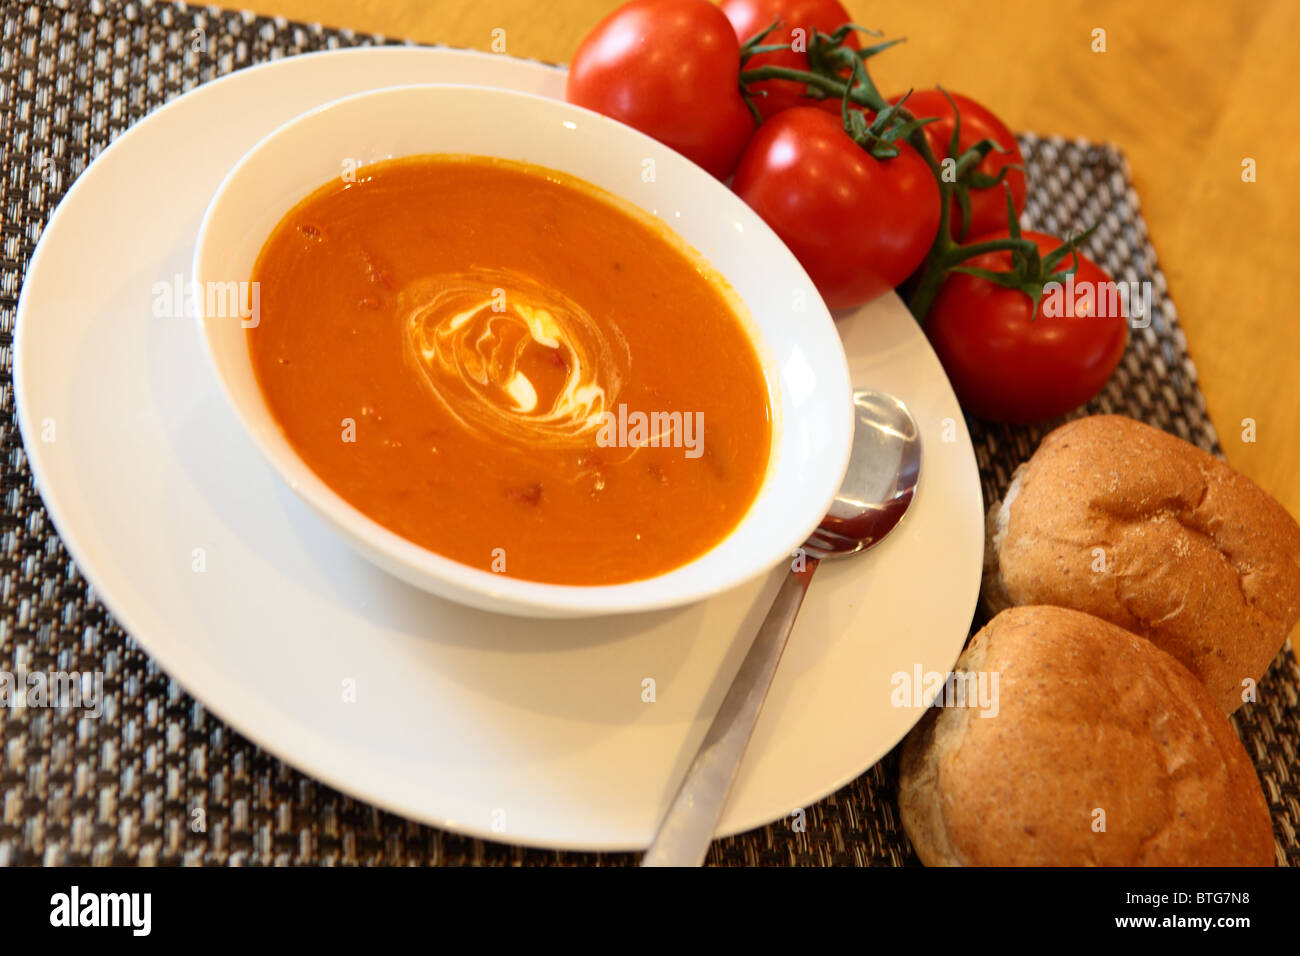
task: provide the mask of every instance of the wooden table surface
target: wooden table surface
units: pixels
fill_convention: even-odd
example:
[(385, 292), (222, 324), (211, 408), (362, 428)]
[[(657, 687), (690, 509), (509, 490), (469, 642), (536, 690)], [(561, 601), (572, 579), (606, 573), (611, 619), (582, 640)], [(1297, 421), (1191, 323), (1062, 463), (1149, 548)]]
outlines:
[[(1300, 16), (1296, 0), (1257, 0), (1248, 4), (1205, 0), (1064, 0), (1048, 5), (1025, 0), (973, 3), (950, 0), (846, 0), (856, 22), (909, 40), (873, 61), (873, 74), (884, 91), (940, 84), (989, 104), (1014, 129), (1113, 142), (1127, 154), (1150, 231), (1196, 363), (1211, 414), (1229, 461), (1300, 515), (1300, 316), (1300, 270), (1290, 258), (1300, 245), (1300, 99), (1289, 95)], [(581, 38), (619, 0), (245, 0), (255, 11), (413, 40), (489, 50), (496, 30), (503, 30), (507, 54), (567, 63)], [(1257, 182), (1243, 182), (1243, 160), (1254, 159)], [(1105, 52), (1093, 52), (1095, 30), (1105, 30)], [(1255, 424), (1255, 441), (1243, 441), (1243, 421)]]

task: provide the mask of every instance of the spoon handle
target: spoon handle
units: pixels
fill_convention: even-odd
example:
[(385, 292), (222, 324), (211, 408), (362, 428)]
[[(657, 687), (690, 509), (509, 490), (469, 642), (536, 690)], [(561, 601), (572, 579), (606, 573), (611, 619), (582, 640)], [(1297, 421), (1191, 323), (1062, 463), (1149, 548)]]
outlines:
[(733, 783), (818, 560), (807, 556), (802, 570), (791, 570), (778, 592), (652, 842), (643, 859), (642, 866), (698, 866), (703, 863)]

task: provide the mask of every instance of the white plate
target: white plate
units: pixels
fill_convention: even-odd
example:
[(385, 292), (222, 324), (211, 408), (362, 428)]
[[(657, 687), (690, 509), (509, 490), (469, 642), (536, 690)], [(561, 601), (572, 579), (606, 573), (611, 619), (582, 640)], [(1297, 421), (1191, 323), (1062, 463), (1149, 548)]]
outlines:
[[(606, 851), (644, 847), (703, 734), (779, 581), (775, 576), (688, 608), (620, 618), (537, 622), (497, 616), (442, 601), (381, 573), (334, 536), (264, 465), (219, 395), (188, 319), (153, 317), (154, 285), (187, 276), (199, 218), (222, 176), (254, 142), (280, 123), (318, 104), (362, 90), (414, 82), (468, 82), (562, 97), (565, 74), (544, 65), (478, 53), (415, 48), (377, 48), (300, 56), (245, 70), (204, 86), (155, 112), (118, 138), (75, 183), (41, 237), (19, 303), (13, 361), (18, 414), (36, 481), (54, 523), (100, 599), (161, 667), (235, 729), (310, 775), (368, 802), (440, 827), (513, 843)], [(924, 468), (918, 498), (897, 532), (868, 556), (822, 566), (799, 620), (719, 830), (730, 835), (788, 815), (849, 782), (883, 756), (921, 716), (921, 709), (891, 705), (892, 674), (948, 670), (963, 645), (976, 600), (982, 551), (982, 501), (974, 455), (956, 400), (927, 342), (900, 302), (891, 295), (839, 320), (855, 383), (892, 391), (909, 403), (923, 432)]]

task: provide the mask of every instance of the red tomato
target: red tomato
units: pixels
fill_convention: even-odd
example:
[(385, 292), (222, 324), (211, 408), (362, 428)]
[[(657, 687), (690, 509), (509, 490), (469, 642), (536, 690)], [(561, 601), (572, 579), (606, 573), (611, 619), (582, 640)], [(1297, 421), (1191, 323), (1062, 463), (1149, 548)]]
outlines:
[[(762, 44), (788, 44), (790, 49), (755, 56), (746, 65), (746, 69), (769, 65), (808, 70), (807, 45), (816, 30), (829, 34), (853, 19), (837, 0), (722, 0), (720, 8), (730, 21), (740, 42), (744, 42), (779, 20), (782, 24), (763, 39)], [(753, 84), (754, 93), (766, 92), (755, 97), (755, 104), (764, 119), (791, 106), (816, 106), (838, 113), (841, 104), (838, 99), (816, 100), (805, 97), (803, 84), (781, 80), (771, 80)], [(844, 44), (853, 49), (861, 48), (856, 33), (851, 33)], [(793, 33), (796, 29), (803, 31), (799, 37)]]
[[(923, 325), (964, 409), (981, 418), (1010, 423), (1032, 423), (1063, 415), (1090, 400), (1107, 383), (1122, 357), (1127, 339), (1127, 323), (1121, 309), (1104, 304), (1114, 286), (1111, 277), (1080, 253), (1072, 299), (1063, 288), (1057, 300), (1042, 299), (1037, 317), (1032, 317), (1032, 301), (1027, 294), (963, 273), (951, 273), (944, 281)], [(1012, 262), (1010, 252), (995, 252), (970, 259), (963, 265), (997, 271), (1007, 271)], [(1039, 233), (1022, 231), (1022, 237), (1034, 240), (1043, 256), (1063, 246), (1062, 240)], [(1008, 236), (1006, 230), (979, 237), (978, 242)], [(1068, 269), (1073, 261), (1068, 255), (1056, 271)], [(1091, 288), (1092, 307), (1082, 298), (1086, 288)]]
[(741, 159), (732, 188), (774, 229), (804, 266), (830, 309), (854, 307), (896, 287), (920, 265), (938, 231), (939, 191), (928, 164), (907, 144), (901, 143), (898, 157), (880, 160), (874, 157), (845, 134), (839, 118), (816, 108), (798, 107), (783, 111), (762, 124)]
[[(1008, 152), (990, 151), (978, 168), (980, 172), (994, 176), (1007, 165), (1024, 165), (1024, 160), (1015, 137), (999, 118), (976, 101), (958, 94), (950, 93), (960, 112), (961, 124), (958, 155), (981, 140), (992, 139)], [(905, 106), (917, 117), (939, 117), (936, 122), (925, 125), (924, 130), (937, 159), (947, 157), (955, 121), (952, 106), (939, 90), (925, 90), (911, 93)], [(1005, 188), (1000, 185), (985, 189), (969, 190), (971, 221), (965, 233), (968, 237), (1007, 227)], [(1026, 179), (1023, 171), (1012, 169), (1007, 172), (1005, 181), (1010, 187), (1017, 216), (1025, 209)], [(953, 237), (959, 239), (963, 233), (960, 209), (954, 197), (950, 212), (950, 224)]]
[(569, 71), (566, 94), (568, 101), (597, 111), (636, 128), (686, 156), (719, 178), (729, 176), (754, 129), (754, 122), (739, 92), (739, 44), (725, 14), (706, 0), (634, 0), (617, 9), (598, 24), (579, 46)]

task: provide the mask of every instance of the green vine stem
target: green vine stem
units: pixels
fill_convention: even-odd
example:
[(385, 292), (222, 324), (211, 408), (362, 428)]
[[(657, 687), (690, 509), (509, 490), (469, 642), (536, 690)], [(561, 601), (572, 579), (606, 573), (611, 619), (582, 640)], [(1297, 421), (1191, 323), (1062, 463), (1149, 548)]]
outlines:
[[(909, 143), (920, 153), (935, 177), (940, 193), (940, 224), (934, 241), (922, 265), (908, 301), (909, 308), (918, 321), (923, 322), (945, 277), (952, 268), (975, 256), (998, 251), (1019, 252), (1026, 256), (1036, 254), (1036, 246), (1032, 241), (1016, 236), (963, 245), (952, 239), (950, 224), (952, 199), (958, 175), (946, 179), (923, 130), (918, 127), (908, 137)], [(784, 80), (798, 83), (825, 95), (814, 99), (845, 99), (877, 114), (891, 105), (885, 100), (861, 65), (860, 53), (841, 47), (834, 51), (844, 55), (830, 58), (839, 69), (852, 69), (853, 84), (837, 76), (774, 65), (767, 65), (741, 70), (740, 85), (748, 98), (748, 85), (770, 80)], [(981, 153), (977, 143), (956, 159), (954, 174), (981, 161), (987, 150)], [(898, 111), (903, 122), (915, 122), (916, 118), (904, 108)]]

